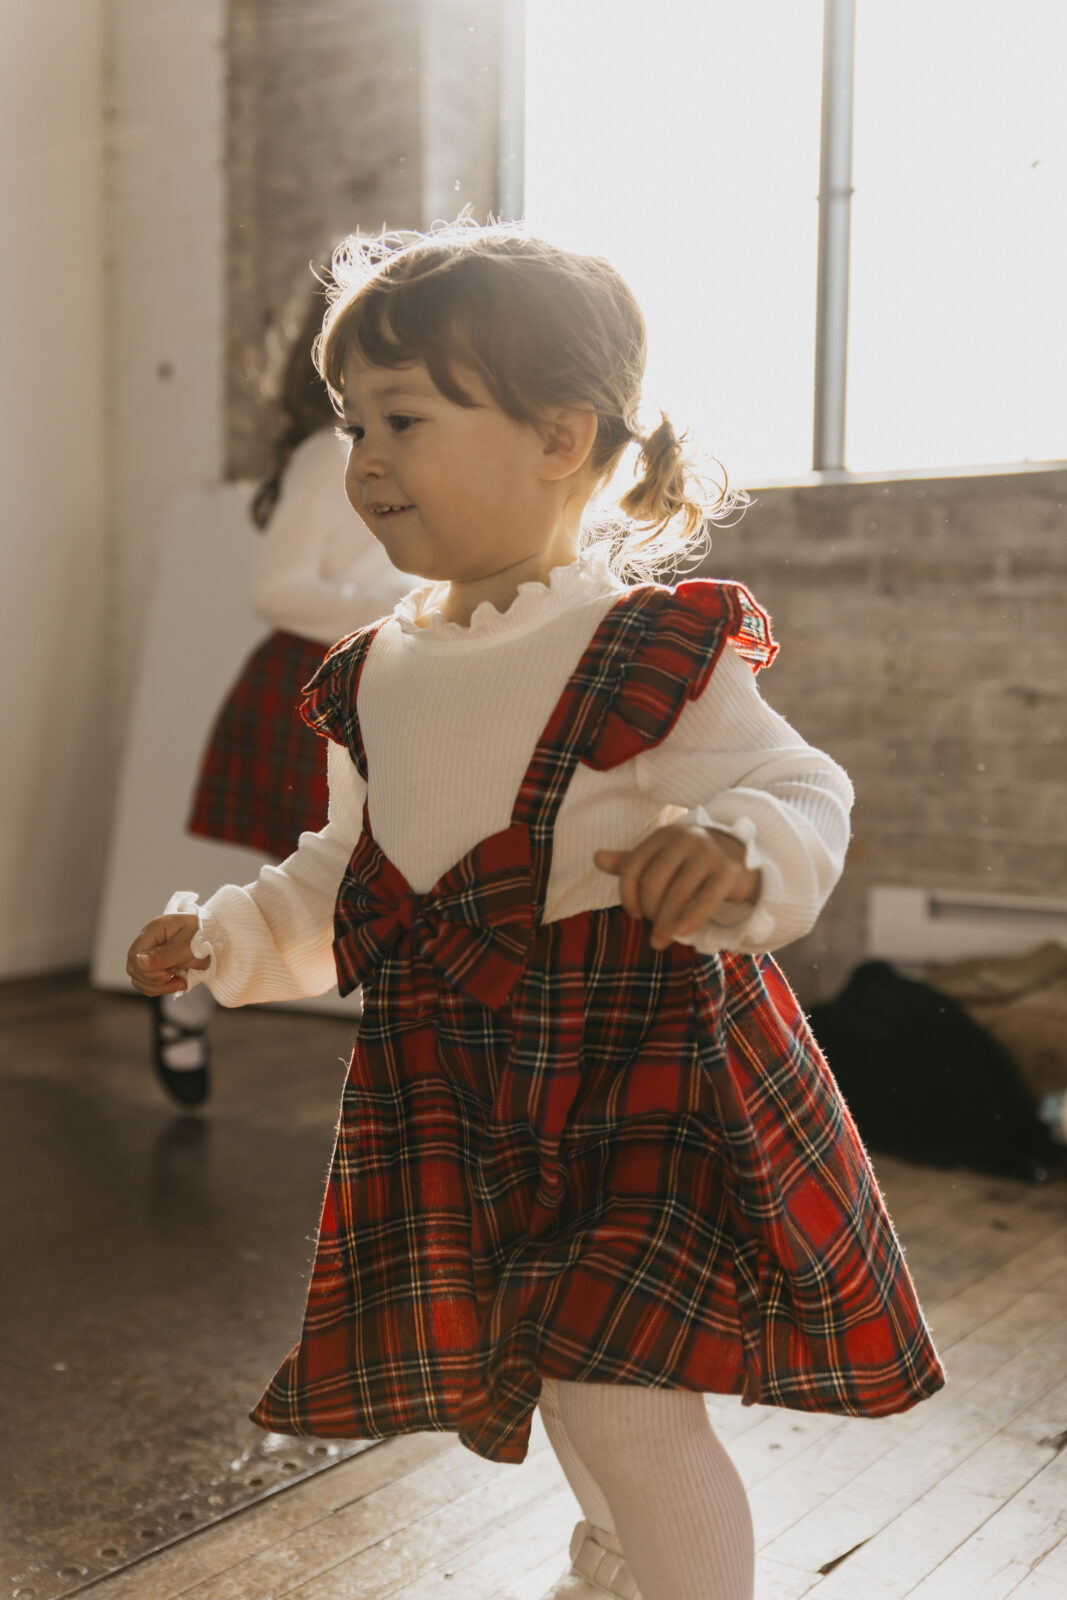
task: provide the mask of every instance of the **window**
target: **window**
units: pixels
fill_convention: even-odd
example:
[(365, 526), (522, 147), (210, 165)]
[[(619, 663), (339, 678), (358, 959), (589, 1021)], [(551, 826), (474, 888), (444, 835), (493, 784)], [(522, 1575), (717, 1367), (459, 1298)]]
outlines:
[[(648, 317), (651, 353), (645, 395), (724, 461), (735, 484), (803, 476), (812, 468), (823, 9), (822, 0), (759, 0), (713, 5), (693, 0), (529, 0), (526, 9), (525, 211), (531, 227), (563, 243), (608, 255), (630, 282)], [(1061, 80), (1067, 52), (1067, 5), (1049, 0), (857, 0), (845, 466), (858, 472), (1060, 458), (1067, 455), (1064, 356), (1067, 349), (1067, 124)]]
[(849, 355), (846, 460), (856, 470), (1056, 459), (1067, 456), (1067, 32), (1064, 0), (874, 0), (857, 0)]

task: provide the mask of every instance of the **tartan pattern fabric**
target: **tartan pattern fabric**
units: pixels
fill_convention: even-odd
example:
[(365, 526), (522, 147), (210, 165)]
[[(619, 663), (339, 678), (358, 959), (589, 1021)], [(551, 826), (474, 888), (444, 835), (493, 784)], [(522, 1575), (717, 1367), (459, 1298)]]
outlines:
[(191, 833), (248, 847), (279, 861), (294, 851), (301, 831), (319, 831), (327, 821), (328, 787), (322, 745), (297, 714), (302, 685), (322, 661), (322, 645), (287, 632), (273, 631), (249, 656), (219, 711), (202, 758), (187, 826)]
[(529, 835), (525, 826), (514, 826), (480, 842), (426, 894), (418, 897), (373, 840), (365, 803), (363, 830), (341, 885), (336, 906), (334, 949), (340, 993), (345, 994), (372, 976), (393, 945), (409, 934), (420, 958), (483, 1005), (500, 1007), (523, 968), (533, 931), (535, 915)]
[[(416, 896), (370, 838), (367, 815), (338, 899), (338, 969), (364, 981), (364, 1012), (343, 1095), (302, 1336), (251, 1415), (274, 1431), (372, 1439), (422, 1429), (455, 1431), (468, 1448), (497, 1461), (523, 1460), (542, 1377), (738, 1393), (746, 1401), (869, 1416), (903, 1410), (941, 1386), (944, 1378), (860, 1139), (789, 987), (770, 957), (700, 955), (684, 944), (652, 951), (649, 926), (618, 907), (542, 922), (555, 815), (579, 759), (605, 768), (666, 736), (687, 697), (703, 688), (726, 639), (743, 626), (766, 659), (771, 643), (731, 586), (699, 582), (631, 589), (603, 619), (535, 748), (508, 829), (477, 846), (426, 896)], [(357, 682), (374, 630), (355, 636), (313, 680), (306, 713), (367, 771), (356, 714)], [(484, 917), (516, 943), (479, 993), (488, 962), (478, 917), (481, 874), (486, 874)]]

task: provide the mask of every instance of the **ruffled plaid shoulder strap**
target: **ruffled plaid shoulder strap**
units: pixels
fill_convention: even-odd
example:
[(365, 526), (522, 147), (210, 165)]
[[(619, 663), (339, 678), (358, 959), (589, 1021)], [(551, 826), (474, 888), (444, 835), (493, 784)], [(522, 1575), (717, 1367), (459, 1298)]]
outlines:
[(303, 689), (304, 698), (299, 707), (302, 718), (316, 732), (346, 747), (361, 775), (366, 778), (366, 759), (356, 713), (356, 701), (359, 679), (370, 645), (378, 630), (387, 619), (383, 618), (341, 640), (330, 649), (321, 665)]
[(668, 735), (686, 703), (702, 694), (727, 642), (757, 671), (772, 662), (777, 652), (769, 617), (742, 584), (695, 578), (673, 587), (647, 586), (633, 591), (624, 607), (642, 623), (641, 636), (617, 680), (617, 688), (580, 759), (597, 770), (607, 770), (661, 742)]

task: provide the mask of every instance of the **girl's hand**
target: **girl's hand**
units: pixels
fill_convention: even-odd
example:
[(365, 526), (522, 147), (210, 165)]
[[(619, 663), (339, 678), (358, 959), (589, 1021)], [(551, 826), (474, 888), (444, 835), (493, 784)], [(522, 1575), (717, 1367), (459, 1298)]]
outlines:
[(632, 917), (647, 917), (653, 924), (651, 943), (654, 949), (665, 949), (676, 936), (694, 933), (723, 902), (755, 902), (761, 890), (761, 872), (744, 868), (744, 845), (730, 835), (695, 824), (678, 823), (661, 827), (631, 850), (597, 850), (593, 857), (599, 870), (619, 876), (622, 904)]
[(126, 970), (134, 987), (141, 993), (151, 997), (184, 992), (188, 985), (178, 970), (191, 967), (201, 969), (210, 965), (208, 958), (194, 958), (190, 942), (200, 927), (197, 915), (168, 915), (154, 919), (141, 930), (128, 951)]

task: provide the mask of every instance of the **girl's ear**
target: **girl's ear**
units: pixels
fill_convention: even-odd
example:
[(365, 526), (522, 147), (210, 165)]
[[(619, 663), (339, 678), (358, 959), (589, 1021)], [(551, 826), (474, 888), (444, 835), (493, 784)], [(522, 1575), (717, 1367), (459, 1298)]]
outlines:
[(545, 480), (556, 481), (568, 477), (580, 470), (587, 462), (595, 441), (598, 424), (597, 413), (590, 408), (578, 406), (556, 408), (544, 418), (539, 427), (543, 447), (540, 462), (540, 474)]

